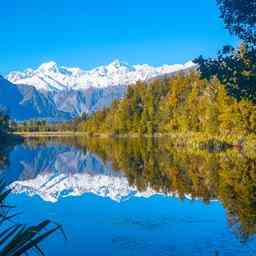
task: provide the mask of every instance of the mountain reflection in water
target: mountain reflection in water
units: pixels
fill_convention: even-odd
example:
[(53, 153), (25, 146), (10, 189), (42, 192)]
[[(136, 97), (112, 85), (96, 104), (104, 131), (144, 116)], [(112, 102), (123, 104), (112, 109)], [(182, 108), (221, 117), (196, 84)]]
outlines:
[(108, 197), (115, 201), (119, 202), (131, 196), (149, 196), (157, 193), (148, 187), (147, 191), (139, 192), (135, 186), (129, 185), (128, 180), (122, 172), (113, 169), (111, 162), (107, 161), (105, 164), (97, 155), (86, 150), (78, 149), (72, 146), (50, 143), (46, 145), (39, 145), (35, 147), (30, 145), (25, 145), (19, 146), (11, 153), (11, 164), (6, 171), (6, 177), (9, 177), (11, 186), (16, 193), (20, 193), (24, 192), (30, 195), (39, 195), (43, 200), (51, 202), (57, 202), (60, 197), (77, 196), (87, 193), (92, 193), (104, 197)]
[[(64, 139), (39, 139), (27, 140), (25, 144), (16, 146), (9, 155), (9, 164), (3, 171), (4, 177), (13, 188), (15, 193), (25, 193), (31, 196), (38, 195), (45, 201), (55, 203), (62, 198), (70, 196), (81, 196), (87, 192), (119, 202), (135, 197), (149, 197), (157, 194), (177, 197), (181, 199), (187, 198), (200, 200), (206, 203), (217, 200), (222, 203), (227, 213), (227, 220), (231, 229), (240, 239), (245, 240), (254, 235), (256, 230), (256, 158), (232, 149), (218, 153), (209, 153), (205, 151), (195, 151), (173, 147), (171, 142), (167, 142), (152, 140), (140, 140), (136, 139), (128, 140), (121, 140), (99, 139), (88, 140), (84, 138), (66, 138)], [(126, 225), (131, 221), (129, 225), (144, 226), (150, 229), (158, 228), (159, 222), (148, 223), (138, 220), (125, 221)], [(111, 242), (115, 243), (123, 243), (122, 237), (117, 237)], [(187, 222), (195, 222), (187, 218)], [(135, 241), (127, 241), (124, 243), (132, 243)]]

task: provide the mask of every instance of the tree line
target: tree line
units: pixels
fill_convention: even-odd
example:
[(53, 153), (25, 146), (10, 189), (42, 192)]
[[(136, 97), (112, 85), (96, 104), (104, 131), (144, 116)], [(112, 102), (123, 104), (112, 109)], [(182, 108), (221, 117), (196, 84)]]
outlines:
[(78, 124), (85, 121), (87, 118), (87, 116), (84, 112), (82, 115), (70, 121), (60, 122), (50, 122), (46, 120), (34, 119), (28, 120), (21, 122), (13, 122), (15, 121), (10, 122), (10, 130), (14, 132), (20, 132), (18, 133), (27, 132), (68, 132), (72, 131), (74, 132), (78, 131)]

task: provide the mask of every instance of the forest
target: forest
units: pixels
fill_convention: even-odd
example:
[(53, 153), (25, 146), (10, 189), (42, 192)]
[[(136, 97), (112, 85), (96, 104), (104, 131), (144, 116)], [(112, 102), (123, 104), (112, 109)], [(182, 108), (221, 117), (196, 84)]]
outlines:
[(179, 74), (174, 77), (154, 81), (149, 84), (140, 82), (133, 86), (129, 87), (126, 97), (118, 102), (114, 102), (111, 107), (96, 113), (90, 117), (87, 121), (80, 124), (80, 129), (90, 133), (105, 133), (115, 135), (129, 134), (152, 135), (159, 133), (167, 134), (174, 132), (200, 132), (210, 134), (222, 134), (226, 135), (233, 134), (238, 134), (247, 135), (256, 132), (256, 106), (251, 100), (243, 98), (239, 100), (229, 95), (226, 89), (216, 77), (210, 80), (202, 79), (196, 71), (188, 74)]

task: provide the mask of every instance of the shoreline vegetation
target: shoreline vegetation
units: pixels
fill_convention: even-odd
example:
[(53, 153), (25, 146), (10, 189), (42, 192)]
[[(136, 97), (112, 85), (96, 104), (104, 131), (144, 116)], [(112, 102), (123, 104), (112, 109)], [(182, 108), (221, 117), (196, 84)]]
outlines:
[(93, 114), (84, 120), (80, 121), (77, 126), (77, 130), (82, 131), (90, 137), (132, 138), (168, 138), (169, 142), (177, 147), (187, 147), (195, 149), (208, 149), (211, 151), (219, 151), (234, 147), (243, 151), (253, 153), (256, 149), (256, 106), (253, 101), (245, 99), (237, 99), (229, 95), (225, 86), (215, 77), (209, 81), (201, 78), (198, 72), (194, 71), (186, 74), (180, 73), (173, 77), (156, 80), (150, 83), (139, 82), (135, 85), (129, 87), (127, 93), (126, 97), (118, 101), (113, 102), (112, 106), (104, 109)]
[(66, 138), (79, 137), (87, 139), (111, 139), (115, 140), (130, 139), (158, 140), (165, 139), (165, 143), (168, 143), (174, 147), (179, 148), (189, 148), (195, 150), (208, 150), (214, 152), (218, 152), (233, 148), (254, 155), (256, 151), (256, 135), (252, 134), (248, 135), (213, 135), (211, 134), (190, 132), (184, 133), (159, 133), (151, 135), (144, 134), (144, 135), (134, 133), (130, 134), (117, 135), (104, 133), (95, 133), (93, 134), (86, 132), (62, 131), (64, 132), (17, 132), (13, 134), (23, 139), (44, 138)]

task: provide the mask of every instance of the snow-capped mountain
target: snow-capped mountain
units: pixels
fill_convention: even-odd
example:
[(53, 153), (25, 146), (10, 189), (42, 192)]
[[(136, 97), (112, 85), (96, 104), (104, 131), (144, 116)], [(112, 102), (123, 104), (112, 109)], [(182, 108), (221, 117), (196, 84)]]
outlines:
[(60, 90), (85, 90), (91, 88), (103, 88), (121, 85), (121, 86), (132, 84), (140, 80), (143, 81), (147, 80), (151, 78), (187, 69), (194, 66), (194, 62), (188, 62), (183, 65), (164, 65), (160, 67), (155, 67), (144, 64), (145, 65), (138, 65), (130, 66), (126, 63), (119, 60), (116, 60), (105, 66), (100, 66), (91, 70), (83, 70), (79, 68), (70, 68), (62, 66), (59, 66), (53, 61), (41, 65), (36, 70), (28, 69), (22, 72), (16, 71), (9, 73), (6, 78), (11, 82), (15, 84), (24, 84), (33, 86), (39, 90), (53, 91)]
[[(116, 60), (109, 64), (90, 70), (83, 70), (79, 68), (71, 68), (59, 66), (53, 61), (41, 65), (36, 70), (28, 69), (22, 72), (18, 71), (12, 72), (7, 75), (5, 79), (0, 77), (0, 105), (8, 109), (11, 117), (19, 121), (30, 119), (67, 120), (78, 116), (84, 113), (88, 114), (102, 109), (111, 105), (112, 102), (121, 98), (125, 95), (128, 86), (140, 80), (147, 81), (157, 77), (170, 76), (179, 71), (185, 71), (195, 68), (194, 62), (188, 62), (183, 65), (164, 65), (160, 67), (154, 67), (146, 64), (130, 66), (127, 63)], [(13, 91), (11, 97), (9, 91)]]

